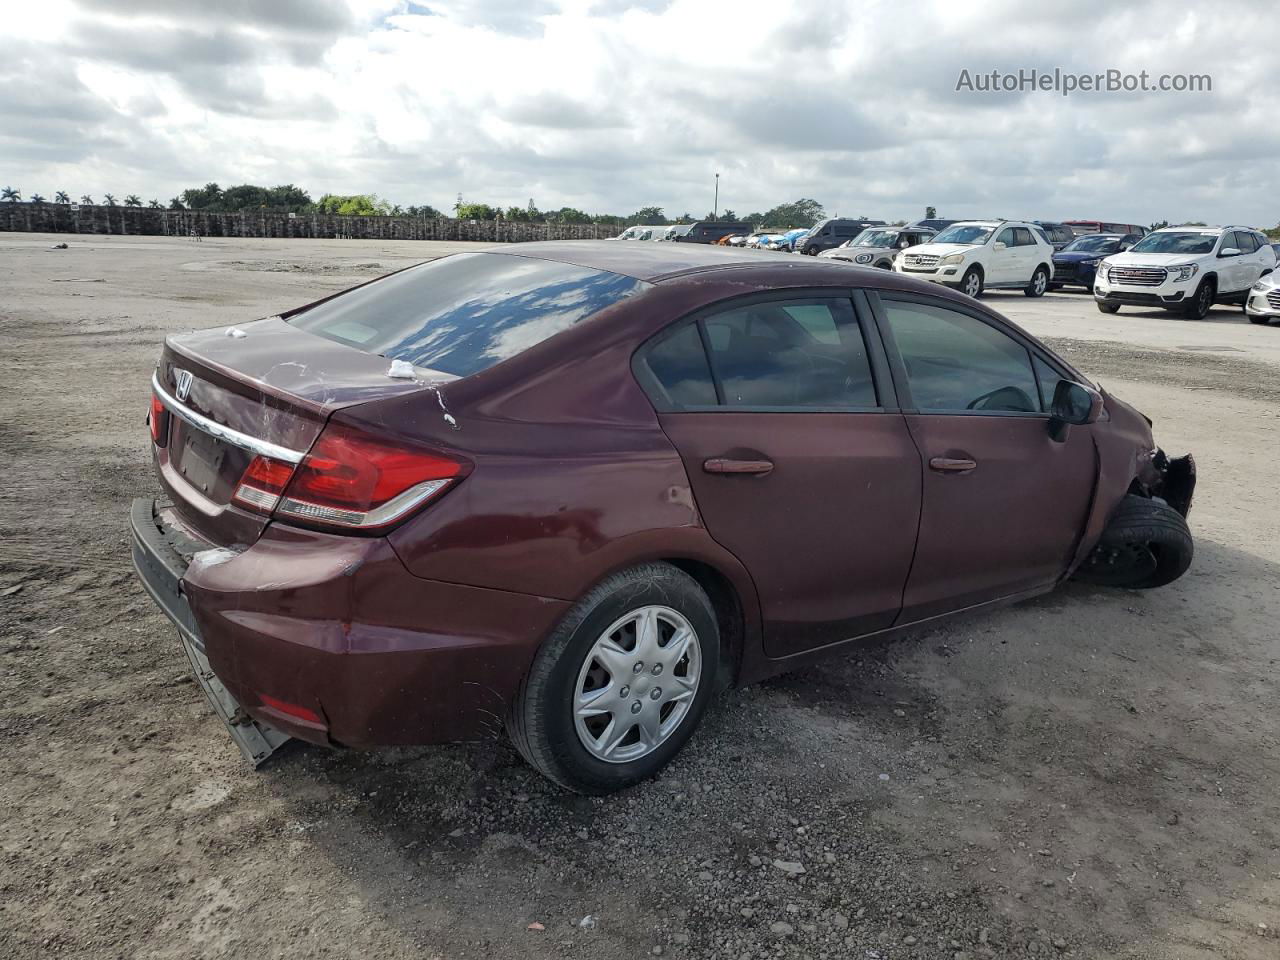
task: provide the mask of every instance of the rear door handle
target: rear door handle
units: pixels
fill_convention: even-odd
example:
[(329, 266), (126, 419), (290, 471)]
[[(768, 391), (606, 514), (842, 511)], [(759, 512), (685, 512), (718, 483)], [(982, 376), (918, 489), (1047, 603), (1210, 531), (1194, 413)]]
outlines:
[(703, 468), (705, 472), (715, 474), (749, 474), (762, 475), (770, 473), (774, 466), (773, 462), (768, 460), (745, 460), (725, 458), (714, 458), (704, 461)]
[(947, 473), (962, 473), (974, 470), (977, 465), (973, 459), (938, 457), (934, 457), (929, 461), (929, 465), (932, 470)]

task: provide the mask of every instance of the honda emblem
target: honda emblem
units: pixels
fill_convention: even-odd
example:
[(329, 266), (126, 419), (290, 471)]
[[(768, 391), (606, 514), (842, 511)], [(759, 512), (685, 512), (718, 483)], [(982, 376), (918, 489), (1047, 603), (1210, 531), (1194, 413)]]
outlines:
[(180, 402), (185, 402), (189, 396), (193, 380), (193, 374), (189, 371), (175, 368), (174, 373), (175, 377), (176, 397)]

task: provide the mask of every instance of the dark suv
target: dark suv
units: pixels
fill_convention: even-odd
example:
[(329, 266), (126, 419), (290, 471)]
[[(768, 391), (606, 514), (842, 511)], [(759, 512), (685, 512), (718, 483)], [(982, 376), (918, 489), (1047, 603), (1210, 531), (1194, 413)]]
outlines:
[(794, 252), (815, 256), (819, 252), (839, 246), (854, 238), (867, 227), (884, 225), (884, 221), (871, 220), (838, 219), (834, 218), (821, 221), (813, 226), (808, 233), (795, 241)]
[(1077, 234), (1065, 223), (1046, 221), (1033, 221), (1036, 225), (1040, 226), (1055, 252), (1060, 251), (1075, 240)]
[(701, 221), (691, 225), (683, 235), (675, 235), (670, 238), (679, 242), (710, 244), (715, 244), (722, 238), (728, 236), (749, 234), (753, 229), (750, 224), (738, 222), (723, 222)]

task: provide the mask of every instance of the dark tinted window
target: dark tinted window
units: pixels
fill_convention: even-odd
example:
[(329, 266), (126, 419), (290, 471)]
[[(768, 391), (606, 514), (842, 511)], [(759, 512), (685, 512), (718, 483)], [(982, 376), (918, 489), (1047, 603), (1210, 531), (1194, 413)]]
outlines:
[(1009, 227), (1001, 231), (996, 238), (996, 242), (1003, 243), (1008, 247), (1015, 246), (1017, 242), (1014, 228)]
[(1251, 233), (1244, 231), (1235, 231), (1235, 246), (1244, 253), (1251, 253), (1256, 251), (1257, 245)]
[(1033, 365), (1038, 382), (1041, 406), (1042, 411), (1047, 411), (1051, 409), (1053, 397), (1057, 384), (1062, 378), (1061, 374), (1038, 356), (1033, 356)]
[(878, 405), (865, 344), (848, 300), (807, 300), (753, 304), (716, 314), (702, 320), (711, 349), (712, 360), (727, 406), (846, 408)]
[(851, 237), (855, 236), (859, 229), (853, 225), (839, 224), (835, 226), (835, 232), (837, 236), (847, 237)]
[(1040, 412), (1040, 397), (1028, 349), (994, 327), (965, 314), (935, 306), (887, 299), (883, 300), (887, 319), (906, 369), (913, 400), (918, 409), (937, 412), (975, 411)]
[(500, 254), (461, 254), (415, 266), (322, 303), (289, 320), (301, 329), (373, 353), (461, 377), (474, 373), (521, 352), (646, 287), (642, 280), (551, 261)]
[(715, 389), (703, 344), (696, 324), (687, 324), (674, 334), (660, 341), (649, 350), (645, 358), (646, 363), (671, 403), (678, 406), (713, 406), (717, 404)]
[(1018, 227), (1014, 231), (1017, 245), (1024, 246), (1032, 246), (1036, 245), (1036, 241), (1030, 229)]

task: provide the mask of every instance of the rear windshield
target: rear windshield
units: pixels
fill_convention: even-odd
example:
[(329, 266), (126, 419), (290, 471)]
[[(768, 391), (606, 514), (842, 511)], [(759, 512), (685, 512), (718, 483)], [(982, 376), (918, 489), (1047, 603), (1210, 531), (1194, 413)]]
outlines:
[(516, 355), (648, 286), (643, 281), (613, 273), (556, 262), (503, 254), (459, 254), (415, 266), (334, 298), (290, 319), (298, 328), (368, 352), (459, 377), (467, 376)]

